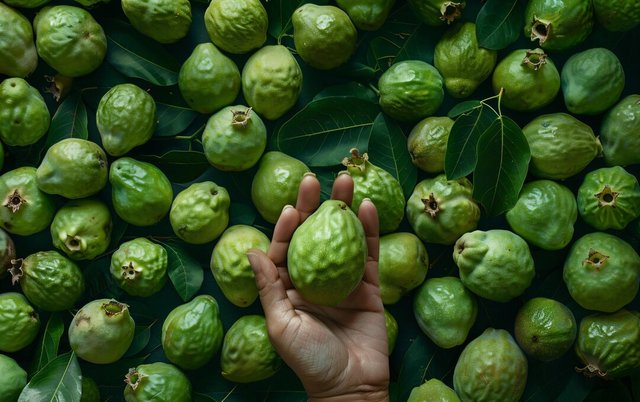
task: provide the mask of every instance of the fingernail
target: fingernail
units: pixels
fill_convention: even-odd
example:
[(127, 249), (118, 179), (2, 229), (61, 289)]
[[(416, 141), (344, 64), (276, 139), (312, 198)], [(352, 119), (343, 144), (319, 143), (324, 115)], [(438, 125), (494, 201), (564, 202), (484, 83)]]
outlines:
[(365, 201), (371, 202), (372, 203), (371, 199), (366, 197), (362, 199), (363, 203)]
[(316, 174), (310, 171), (309, 172), (305, 172), (303, 175), (303, 177), (307, 177), (308, 176), (312, 177), (316, 177)]
[(281, 213), (289, 209), (294, 208), (292, 205), (288, 204), (284, 206)]
[(254, 253), (250, 251), (251, 252), (247, 252), (246, 255), (250, 263), (250, 264), (255, 272), (258, 264), (258, 256)]
[(337, 176), (346, 175), (350, 176), (350, 172), (349, 174), (348, 170), (343, 170), (339, 172), (338, 172)]

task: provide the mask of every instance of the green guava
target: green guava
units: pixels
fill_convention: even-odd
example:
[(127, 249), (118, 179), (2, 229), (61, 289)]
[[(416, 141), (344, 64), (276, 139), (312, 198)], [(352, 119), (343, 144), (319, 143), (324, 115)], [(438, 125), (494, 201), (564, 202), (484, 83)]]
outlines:
[(128, 372), (125, 376), (125, 381), (124, 398), (126, 402), (145, 402), (149, 401), (160, 402), (192, 402), (192, 386), (188, 377), (174, 365), (162, 362), (153, 362), (155, 363), (141, 364), (134, 368), (130, 368)]
[(640, 95), (636, 94), (632, 94), (624, 98), (609, 110), (603, 119), (599, 137), (602, 144), (605, 163), (610, 166), (624, 166), (640, 163), (640, 153), (636, 151), (640, 148)]
[(24, 146), (34, 144), (47, 133), (50, 123), (50, 114), (42, 95), (24, 79), (15, 77), (3, 80), (0, 84), (0, 138), (4, 144), (12, 146)]
[[(0, 31), (0, 73), (12, 77), (17, 77), (24, 78), (29, 75), (37, 68), (38, 58), (34, 41), (32, 27), (30, 21), (20, 12), (0, 2), (0, 27), (4, 27)], [(4, 29), (10, 27), (12, 29)]]
[(440, 173), (444, 171), (444, 163), (449, 135), (454, 122), (451, 118), (444, 116), (442, 117), (427, 117), (416, 124), (411, 130), (407, 139), (407, 147), (413, 164), (422, 170), (428, 173)]
[(554, 50), (564, 50), (583, 42), (592, 31), (594, 24), (593, 6), (591, 0), (532, 0), (527, 3), (524, 17), (525, 21), (524, 32), (526, 37), (530, 37), (532, 41), (538, 40), (539, 46), (545, 49)]
[(262, 46), (266, 40), (268, 25), (268, 15), (260, 0), (212, 0), (205, 11), (204, 20), (205, 26), (211, 41), (217, 47), (229, 53), (240, 54), (246, 53)]
[(429, 266), (429, 258), (428, 253), (423, 243), (415, 234), (407, 232), (397, 232), (380, 237), (378, 273), (381, 298), (384, 304), (396, 304), (401, 297), (422, 284), (427, 274)]
[(161, 245), (153, 242), (144, 237), (140, 237), (129, 241), (123, 242), (111, 256), (110, 271), (112, 276), (118, 285), (129, 294), (134, 296), (147, 297), (152, 295), (162, 289), (166, 282), (167, 278), (168, 255), (166, 249)]
[(143, 34), (161, 43), (174, 43), (186, 36), (192, 23), (191, 4), (188, 0), (122, 0), (121, 5), (124, 13), (134, 28)]

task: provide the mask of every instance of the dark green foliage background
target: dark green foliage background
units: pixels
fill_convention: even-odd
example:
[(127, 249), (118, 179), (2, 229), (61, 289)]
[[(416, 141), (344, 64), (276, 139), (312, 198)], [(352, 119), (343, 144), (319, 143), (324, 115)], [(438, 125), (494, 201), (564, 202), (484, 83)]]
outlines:
[[(187, 108), (176, 85), (178, 70), (196, 44), (209, 41), (202, 18), (207, 4), (192, 1), (193, 23), (187, 37), (173, 45), (161, 45), (139, 34), (129, 25), (116, 0), (90, 10), (107, 32), (109, 49), (106, 61), (96, 72), (74, 81), (70, 92), (59, 105), (47, 91), (54, 72), (43, 61), (28, 82), (42, 91), (54, 119), (47, 136), (33, 146), (8, 148), (4, 172), (22, 165), (37, 166), (48, 146), (65, 137), (74, 136), (101, 142), (95, 123), (95, 111), (101, 96), (113, 85), (130, 81), (149, 91), (158, 104), (159, 125), (152, 141), (129, 152), (129, 156), (156, 164), (169, 176), (176, 193), (195, 181), (212, 180), (228, 189), (232, 199), (230, 224), (250, 224), (270, 235), (274, 226), (261, 219), (250, 201), (250, 185), (255, 168), (243, 173), (222, 173), (209, 166), (202, 152), (201, 133), (208, 118)], [(298, 58), (304, 74), (304, 88), (295, 108), (278, 120), (268, 123), (270, 149), (279, 149), (305, 161), (320, 178), (324, 198), (328, 197), (334, 176), (341, 169), (340, 162), (353, 145), (369, 152), (371, 161), (389, 171), (399, 179), (408, 198), (416, 182), (427, 176), (412, 165), (406, 149), (406, 137), (412, 126), (398, 123), (380, 113), (374, 88), (378, 76), (395, 61), (418, 58), (433, 64), (433, 48), (447, 27), (433, 28), (418, 23), (404, 1), (398, 1), (387, 23), (378, 32), (360, 33), (358, 51), (347, 65), (326, 73), (312, 69)], [(113, 297), (129, 305), (137, 326), (135, 341), (124, 359), (110, 365), (95, 365), (79, 361), (81, 371), (98, 382), (104, 400), (122, 401), (123, 378), (129, 368), (144, 362), (166, 361), (160, 343), (161, 324), (170, 310), (197, 294), (212, 294), (219, 302), (225, 329), (242, 315), (262, 312), (258, 302), (243, 310), (226, 301), (207, 267), (214, 243), (198, 246), (189, 245), (176, 239), (166, 218), (150, 228), (128, 226), (114, 215), (114, 232), (109, 252), (93, 261), (82, 263), (87, 282), (87, 291), (77, 307), (98, 297)], [(413, 317), (410, 294), (389, 309), (399, 322), (399, 338), (391, 359), (392, 401), (405, 401), (411, 388), (434, 376), (451, 385), (452, 370), (462, 347), (443, 351), (421, 333)], [(572, 351), (558, 361), (544, 364), (530, 359), (528, 383), (523, 401), (640, 401), (640, 372), (619, 381), (586, 380), (572, 369), (579, 363)], [(110, 255), (120, 242), (140, 236), (148, 236), (168, 247), (171, 281), (160, 293), (148, 298), (129, 297), (114, 284), (108, 271)], [(513, 331), (513, 317), (524, 301), (533, 296), (552, 297), (569, 305), (578, 319), (588, 313), (572, 301), (562, 280), (562, 265), (568, 249), (547, 252), (532, 247), (537, 273), (534, 282), (524, 295), (505, 305), (479, 299), (479, 315), (468, 339), (476, 336), (489, 326)], [(187, 373), (193, 384), (196, 401), (306, 401), (306, 395), (294, 374), (286, 367), (269, 380), (241, 386), (222, 379), (217, 356), (203, 368)], [(534, 48), (522, 32), (524, 1), (510, 0), (481, 2), (470, 0), (464, 12), (463, 20), (476, 21), (487, 36), (483, 44), (500, 50), (499, 59), (515, 48)], [(74, 312), (50, 314), (42, 312), (41, 337), (30, 347), (12, 355), (33, 375), (42, 368), (37, 377), (64, 378), (59, 369), (77, 364), (69, 351), (65, 330)], [(639, 56), (640, 28), (624, 34), (608, 33), (598, 25), (586, 42), (567, 52), (550, 54), (559, 70), (571, 54), (590, 47), (602, 46), (615, 51), (625, 68), (627, 82), (623, 96), (640, 92)], [(270, 18), (268, 43), (280, 42), (292, 48), (290, 15), (304, 0), (272, 0), (264, 3)], [(429, 277), (458, 275), (451, 257), (452, 248), (427, 244), (431, 262)], [(48, 230), (29, 237), (14, 236), (19, 257), (53, 248)], [(521, 127), (538, 115), (565, 110), (561, 94), (552, 104), (534, 113), (503, 112)], [(640, 249), (640, 222), (634, 222), (627, 230), (616, 233)], [(508, 228), (503, 216), (483, 215), (479, 229)], [(486, 81), (471, 98), (482, 99), (494, 95)], [(448, 96), (436, 115), (445, 115), (459, 102)], [(579, 116), (598, 133), (602, 116)], [(594, 230), (578, 219), (575, 237)], [(583, 177), (579, 175), (564, 182), (575, 192)], [(15, 290), (6, 277), (0, 284), (0, 292)], [(110, 187), (99, 193), (100, 198), (110, 204)], [(241, 68), (249, 55), (231, 56)], [(603, 166), (602, 160), (595, 160), (584, 172)], [(308, 134), (302, 141), (291, 138), (301, 132)], [(412, 231), (405, 219), (399, 231)], [(327, 129), (338, 129), (338, 135), (327, 135)], [(640, 309), (638, 297), (629, 308)], [(32, 20), (34, 10), (22, 10)], [(78, 4), (54, 0), (50, 4)], [(638, 176), (638, 165), (629, 169)], [(506, 15), (505, 24), (495, 24)], [(45, 365), (56, 357), (55, 364)], [(330, 4), (327, 0), (313, 3)]]

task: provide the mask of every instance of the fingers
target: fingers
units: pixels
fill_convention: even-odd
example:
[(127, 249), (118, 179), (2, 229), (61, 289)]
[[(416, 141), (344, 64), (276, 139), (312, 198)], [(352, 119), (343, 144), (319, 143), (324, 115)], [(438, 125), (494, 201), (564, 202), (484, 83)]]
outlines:
[(296, 209), (289, 205), (283, 209), (283, 210), (275, 226), (272, 238), (268, 252), (268, 258), (277, 266), (284, 266), (286, 263), (289, 242), (293, 234), (300, 222), (300, 214)]
[(300, 223), (302, 222), (317, 209), (320, 203), (320, 191), (321, 189), (320, 184), (314, 174), (306, 174), (303, 178), (300, 184), (296, 205), (296, 209), (300, 212)]
[(353, 180), (348, 174), (341, 174), (336, 177), (334, 182), (332, 190), (331, 199), (341, 200), (350, 206), (352, 202), (354, 185)]
[(358, 216), (362, 223), (365, 233), (368, 251), (368, 259), (363, 280), (375, 285), (379, 285), (378, 269), (379, 249), (379, 225), (377, 211), (375, 205), (368, 199), (364, 199), (358, 211)]

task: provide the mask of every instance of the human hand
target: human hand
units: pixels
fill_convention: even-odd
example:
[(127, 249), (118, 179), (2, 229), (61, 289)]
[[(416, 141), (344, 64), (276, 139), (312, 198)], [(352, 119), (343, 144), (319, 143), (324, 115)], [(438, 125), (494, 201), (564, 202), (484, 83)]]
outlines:
[[(254, 271), (271, 341), (278, 353), (300, 379), (311, 401), (388, 401), (389, 369), (387, 338), (383, 304), (380, 296), (378, 274), (378, 259), (379, 239), (377, 211), (370, 200), (363, 201), (357, 214), (364, 227), (369, 254), (362, 282), (345, 300), (335, 307), (321, 306), (305, 301), (291, 284), (286, 265), (287, 251), (291, 237), (298, 226), (317, 209), (320, 203), (320, 184), (314, 176), (305, 176), (300, 185), (296, 207), (285, 207), (276, 223), (271, 244), (267, 254), (255, 249), (249, 251), (248, 256)], [(341, 200), (351, 206), (353, 191), (353, 181), (349, 175), (340, 175), (335, 179), (331, 198)]]

